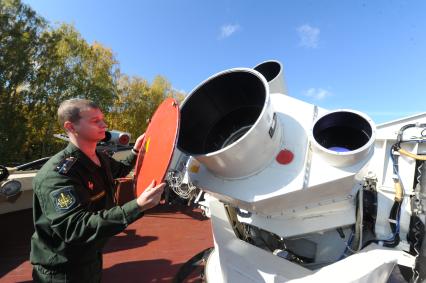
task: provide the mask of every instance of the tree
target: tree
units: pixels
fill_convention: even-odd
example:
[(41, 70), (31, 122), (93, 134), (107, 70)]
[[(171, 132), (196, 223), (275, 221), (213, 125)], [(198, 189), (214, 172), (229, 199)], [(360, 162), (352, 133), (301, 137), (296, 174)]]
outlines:
[(57, 141), (53, 138), (53, 134), (62, 131), (58, 124), (52, 119), (56, 114), (59, 104), (64, 100), (77, 97), (89, 99), (97, 103), (101, 108), (106, 109), (111, 107), (116, 96), (116, 83), (119, 72), (118, 65), (111, 50), (96, 42), (90, 45), (83, 39), (73, 26), (63, 24), (55, 29), (46, 30), (41, 36), (43, 47), (41, 54), (37, 59), (37, 70), (35, 79), (30, 82), (26, 106), (26, 112), (29, 117), (27, 127), (30, 138), (25, 146), (25, 151), (40, 156), (44, 156), (56, 150)]
[(18, 0), (1, 0), (0, 5), (0, 159), (4, 162), (19, 159), (20, 147), (25, 141), (27, 137), (24, 129), (27, 119), (23, 110), (24, 106), (24, 102), (22, 98), (27, 89), (28, 82), (34, 78), (35, 74), (35, 59), (38, 55), (41, 47), (39, 37), (46, 24), (44, 20), (40, 17), (28, 6), (23, 4)]
[(164, 77), (160, 76), (155, 77), (151, 85), (142, 78), (134, 76), (130, 78), (126, 75), (122, 75), (119, 81), (118, 87), (117, 98), (107, 117), (107, 121), (110, 129), (122, 130), (130, 133), (134, 139), (135, 139), (146, 130), (149, 120), (152, 116), (157, 108), (164, 99), (168, 97), (173, 97), (181, 101), (184, 95), (174, 90), (172, 90), (171, 85)]
[(6, 164), (17, 163), (46, 156), (56, 151), (59, 145), (53, 134), (62, 131), (56, 121), (56, 111), (61, 101), (71, 98), (80, 97), (93, 100), (105, 109), (111, 107), (116, 95), (116, 86), (119, 74), (118, 64), (111, 50), (96, 42), (90, 45), (81, 36), (72, 25), (63, 24), (56, 28), (49, 27), (44, 19), (40, 17), (28, 6), (17, 0), (1, 0), (0, 15), (0, 164)]
[(144, 131), (150, 118), (162, 100), (169, 96), (181, 99), (182, 95), (172, 89), (171, 84), (163, 77), (157, 76), (151, 84), (139, 77), (129, 77), (121, 74), (112, 50), (97, 42), (89, 45), (72, 25), (64, 24), (54, 27), (50, 26), (28, 6), (17, 0), (0, 0), (0, 164), (12, 165), (12, 163), (20, 163), (51, 155), (63, 146), (62, 142), (54, 138), (52, 134), (63, 132), (56, 120), (56, 111), (62, 101), (72, 98), (86, 98), (94, 101), (103, 109), (111, 128), (130, 132), (134, 138)]

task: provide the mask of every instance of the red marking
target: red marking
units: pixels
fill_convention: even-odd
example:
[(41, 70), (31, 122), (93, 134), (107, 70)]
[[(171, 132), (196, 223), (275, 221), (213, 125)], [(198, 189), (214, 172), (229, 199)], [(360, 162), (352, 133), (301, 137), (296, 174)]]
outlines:
[(291, 151), (284, 149), (286, 150), (281, 150), (278, 155), (277, 154), (276, 160), (279, 164), (283, 164), (283, 165), (291, 163), (294, 157), (294, 155)]
[(154, 179), (157, 185), (162, 183), (172, 158), (176, 142), (178, 131), (180, 116), (179, 108), (177, 102), (172, 98), (168, 98), (157, 108), (145, 133), (145, 141), (149, 142), (146, 152), (140, 151), (138, 157), (135, 170), (135, 175), (136, 187), (135, 197), (139, 196), (151, 183)]

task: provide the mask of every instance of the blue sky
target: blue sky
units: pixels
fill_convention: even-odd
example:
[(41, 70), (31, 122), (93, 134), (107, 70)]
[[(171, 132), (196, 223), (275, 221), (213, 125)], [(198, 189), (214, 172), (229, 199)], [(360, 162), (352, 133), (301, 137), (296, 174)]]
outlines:
[(98, 41), (113, 50), (123, 73), (140, 76), (150, 81), (158, 74), (165, 76), (175, 88), (188, 93), (200, 83), (217, 72), (234, 67), (252, 67), (265, 60), (274, 59), (283, 63), (289, 95), (331, 110), (341, 108), (347, 108), (362, 111), (379, 123), (426, 111), (426, 1), (415, 0), (411, 1), (266, 1), (240, 0), (232, 1), (168, 0), (121, 1), (103, 0), (23, 0), (52, 24), (64, 22), (73, 24), (88, 42)]

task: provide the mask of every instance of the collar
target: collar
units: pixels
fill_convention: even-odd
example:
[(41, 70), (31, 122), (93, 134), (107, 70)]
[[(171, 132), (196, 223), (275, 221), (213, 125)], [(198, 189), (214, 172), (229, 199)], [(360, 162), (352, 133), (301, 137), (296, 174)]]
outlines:
[(96, 167), (94, 163), (90, 160), (91, 159), (75, 145), (74, 145), (71, 141), (65, 149), (64, 148), (64, 153), (68, 156), (72, 156), (77, 158), (86, 168), (88, 170), (93, 173), (94, 172), (96, 171)]
[(65, 153), (68, 154), (75, 154), (73, 153), (79, 154), (81, 153), (82, 155), (82, 151), (75, 145), (71, 142), (69, 142), (69, 143), (65, 149), (64, 150)]

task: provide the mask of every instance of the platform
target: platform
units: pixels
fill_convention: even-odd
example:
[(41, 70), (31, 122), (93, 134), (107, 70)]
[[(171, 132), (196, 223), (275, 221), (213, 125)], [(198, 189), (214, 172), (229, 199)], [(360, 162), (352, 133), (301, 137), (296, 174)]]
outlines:
[[(153, 282), (160, 283), (171, 282), (181, 266), (194, 255), (207, 248), (213, 246), (210, 221), (202, 215), (200, 210), (194, 210), (183, 205), (161, 205), (146, 213), (144, 217), (133, 223), (123, 232), (113, 237), (108, 243), (104, 250), (103, 282), (130, 282), (149, 283)], [(31, 209), (0, 215), (1, 232), (0, 237), (0, 281), (5, 283), (14, 282), (27, 283), (32, 281), (31, 273), (32, 267), (29, 261), (30, 239), (33, 232), (32, 213)]]

